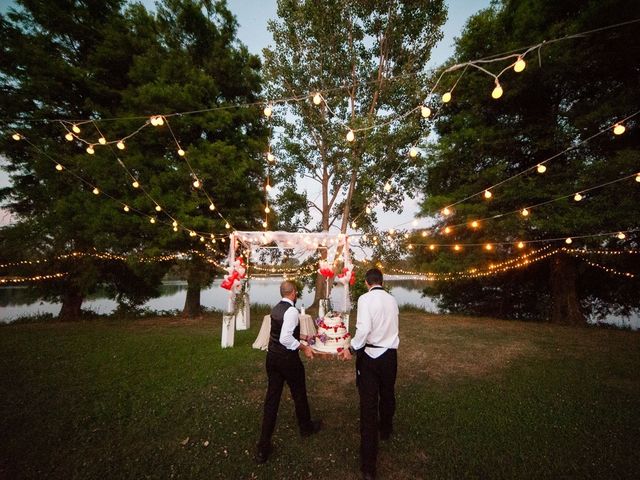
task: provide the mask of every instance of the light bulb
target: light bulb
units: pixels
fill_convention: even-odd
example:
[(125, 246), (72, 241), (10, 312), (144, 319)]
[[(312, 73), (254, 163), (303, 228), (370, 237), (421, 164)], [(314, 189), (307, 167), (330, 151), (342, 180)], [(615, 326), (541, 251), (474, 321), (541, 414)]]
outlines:
[(270, 117), (272, 113), (272, 109), (270, 105), (267, 105), (264, 109), (263, 111), (264, 115), (268, 118)]
[(77, 134), (79, 134), (81, 130), (80, 129), (76, 124), (73, 124), (72, 129), (73, 132)]
[(455, 244), (457, 245), (454, 246), (454, 250), (456, 251), (460, 251), (461, 249), (460, 245)]
[(227, 229), (230, 229), (230, 224), (227, 222), (225, 225), (226, 230)]
[(384, 188), (383, 186), (384, 190), (384, 191), (389, 192), (391, 191), (391, 185), (388, 181), (386, 184), (385, 182)]
[(60, 164), (56, 164), (56, 167), (55, 167), (57, 171), (62, 171), (63, 169), (62, 165)]
[(137, 180), (133, 182), (132, 185), (133, 188), (137, 188), (139, 187), (139, 183)]
[(515, 72), (519, 73), (523, 71), (525, 68), (526, 67), (526, 63), (522, 57), (519, 57), (517, 61), (515, 63), (513, 68)]
[(124, 205), (123, 209), (125, 212), (129, 212), (130, 210), (130, 208), (126, 205)]
[(499, 99), (503, 94), (503, 90), (499, 83), (497, 82), (496, 81), (496, 85), (491, 94), (492, 98), (495, 99)]
[(205, 241), (205, 238), (202, 236), (200, 236), (200, 241), (203, 242)]
[(446, 207), (442, 209), (442, 214), (443, 216), (447, 216), (451, 214), (451, 210), (447, 207)]
[(150, 122), (152, 126), (156, 126), (158, 125), (157, 121), (157, 117), (155, 116), (151, 116), (150, 118)]
[(442, 101), (443, 103), (447, 103), (451, 101), (452, 96), (451, 92), (447, 92), (442, 95)]
[(65, 139), (68, 141), (72, 141), (74, 137), (73, 136), (69, 131), (65, 136)]
[(413, 245), (411, 244), (409, 244), (408, 247), (409, 250), (413, 250)]
[(163, 210), (162, 209), (160, 205), (156, 205), (155, 208), (155, 210), (159, 212)]
[(158, 116), (156, 120), (157, 124), (157, 126), (161, 126), (164, 125), (164, 120), (162, 116)]
[(177, 232), (178, 230), (178, 228), (174, 226), (173, 229), (174, 232)]
[(626, 129), (624, 125), (620, 124), (616, 124), (613, 129), (613, 133), (616, 135), (620, 135), (624, 133)]
[(264, 210), (265, 212), (266, 213), (270, 213), (270, 209), (267, 205), (267, 208), (266, 206)]
[(274, 155), (270, 152), (269, 151), (267, 155), (267, 159), (269, 162), (273, 162), (275, 159)]
[(524, 248), (524, 243), (520, 241), (519, 243), (518, 241), (517, 247), (520, 249)]
[(106, 139), (104, 137), (100, 137), (98, 140), (99, 144), (104, 145), (107, 143)]
[(572, 243), (572, 239), (569, 237), (567, 238), (566, 238), (565, 242), (566, 244), (570, 244)]
[(390, 234), (388, 235), (393, 235), (395, 233), (395, 229), (391, 228), (392, 229), (389, 229), (388, 233)]
[(421, 237), (425, 237), (429, 234), (428, 233), (425, 229), (424, 231), (422, 231), (421, 235), (423, 236)]
[(153, 217), (150, 218), (150, 223), (155, 224), (156, 222), (155, 218)]
[(478, 222), (474, 220), (474, 221), (471, 222), (471, 227), (474, 228), (478, 228), (479, 224)]
[(313, 103), (316, 105), (320, 105), (321, 101), (322, 103), (322, 98), (320, 94), (321, 93), (316, 93), (313, 97)]
[(416, 219), (415, 218), (412, 222), (412, 226), (416, 227), (418, 224), (418, 220)]
[(421, 106), (421, 114), (423, 118), (428, 118), (431, 114), (431, 110), (429, 107), (425, 106)]
[(452, 229), (451, 227), (447, 226), (446, 228), (445, 226), (444, 233), (447, 234), (451, 233)]
[(619, 232), (617, 235), (617, 238), (621, 240), (623, 240), (627, 237), (626, 236), (623, 232)]
[(190, 231), (189, 234), (191, 237), (195, 237), (196, 235), (195, 231)]
[(265, 220), (262, 224), (263, 228), (265, 228), (265, 230), (268, 226), (268, 224)]
[(119, 141), (118, 141), (116, 145), (118, 149), (123, 150), (125, 149), (125, 145), (123, 140)]
[(352, 229), (356, 229), (357, 227), (357, 225), (355, 221), (351, 224)]
[(529, 212), (527, 208), (525, 208), (521, 210), (521, 215), (525, 217), (529, 215)]
[(14, 133), (12, 136), (12, 138), (16, 141), (22, 140), (21, 139), (21, 135), (18, 133)]
[[(366, 214), (371, 214), (371, 209), (368, 205), (365, 209)], [(640, 174), (639, 173), (637, 179), (640, 178)], [(638, 181), (640, 181), (639, 179)]]
[(174, 227), (177, 227), (178, 225), (177, 221), (174, 220), (172, 223), (173, 228)]
[(95, 151), (92, 145), (90, 145), (86, 148), (86, 152), (91, 155), (95, 153)]
[(215, 205), (212, 203), (210, 203), (209, 207), (210, 211), (214, 211), (215, 209)]
[(185, 151), (181, 148), (179, 148), (177, 152), (179, 156), (185, 156)]
[(433, 251), (434, 249), (435, 251), (435, 245), (433, 244), (432, 243), (429, 247), (429, 249)]
[(485, 190), (484, 192), (484, 196), (487, 200), (488, 199), (492, 198), (493, 195), (492, 195), (491, 191), (487, 190)]
[(354, 141), (355, 137), (353, 130), (349, 130), (346, 136), (346, 140), (349, 142), (350, 142)]
[(487, 244), (486, 243), (485, 248), (487, 251), (491, 251), (493, 248), (492, 244)]
[(270, 192), (272, 188), (270, 184), (267, 184), (265, 188), (267, 192)]
[(577, 202), (581, 201), (583, 198), (583, 197), (580, 193), (576, 193), (574, 197), (574, 200)]
[(412, 158), (414, 158), (418, 155), (418, 151), (417, 148), (413, 147), (411, 147), (409, 152), (409, 156)]
[(546, 166), (542, 164), (539, 164), (537, 167), (537, 172), (541, 174), (546, 172)]
[(200, 188), (201, 185), (199, 180), (196, 179), (193, 183), (193, 186), (196, 188)]
[(98, 195), (100, 192), (98, 188), (96, 187), (94, 187), (93, 192), (92, 190), (93, 194)]
[(635, 178), (636, 182), (640, 182), (640, 173), (638, 173)]

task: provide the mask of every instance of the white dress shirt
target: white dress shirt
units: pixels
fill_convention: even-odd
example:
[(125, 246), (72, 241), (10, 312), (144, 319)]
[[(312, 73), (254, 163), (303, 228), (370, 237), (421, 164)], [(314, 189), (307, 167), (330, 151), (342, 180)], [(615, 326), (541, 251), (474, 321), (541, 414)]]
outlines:
[(300, 342), (294, 338), (293, 333), (295, 329), (299, 324), (299, 312), (295, 307), (292, 300), (287, 298), (283, 298), (280, 300), (292, 304), (286, 311), (284, 315), (282, 327), (279, 339), (280, 343), (290, 350), (296, 350), (300, 347)]
[(374, 285), (367, 293), (360, 296), (358, 300), (356, 332), (351, 342), (352, 348), (359, 350), (367, 344), (382, 348), (365, 347), (365, 353), (372, 358), (378, 358), (390, 348), (396, 349), (399, 344), (399, 336), (398, 321), (399, 309), (395, 298), (379, 286)]

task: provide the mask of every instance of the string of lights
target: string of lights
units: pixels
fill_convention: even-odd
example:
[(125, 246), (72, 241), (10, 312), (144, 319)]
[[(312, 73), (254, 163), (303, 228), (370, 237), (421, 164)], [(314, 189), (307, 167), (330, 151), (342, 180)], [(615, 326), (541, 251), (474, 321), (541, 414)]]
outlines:
[(43, 275), (38, 275), (30, 277), (6, 277), (0, 278), (0, 284), (20, 283), (35, 282), (48, 280), (62, 278), (69, 274), (66, 272), (59, 273)]

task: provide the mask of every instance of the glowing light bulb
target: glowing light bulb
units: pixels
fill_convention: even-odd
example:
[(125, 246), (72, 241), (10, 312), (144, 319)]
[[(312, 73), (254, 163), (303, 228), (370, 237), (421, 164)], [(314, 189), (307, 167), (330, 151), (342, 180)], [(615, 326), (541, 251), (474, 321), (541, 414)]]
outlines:
[(478, 228), (479, 224), (478, 222), (474, 220), (474, 221), (471, 222), (471, 227), (474, 228)]
[(266, 191), (269, 192), (273, 189), (272, 188), (270, 184), (267, 184), (265, 188)]
[(133, 188), (137, 188), (139, 187), (139, 183), (137, 180), (133, 182), (132, 185)]
[(270, 211), (271, 211), (269, 207), (267, 207), (269, 206), (265, 207), (264, 211), (266, 212), (264, 213), (270, 213)]
[(12, 136), (12, 138), (16, 141), (22, 140), (20, 139), (22, 138), (21, 135), (19, 133), (14, 133)]
[(566, 238), (565, 243), (567, 244), (571, 244), (573, 242), (571, 237), (567, 237), (569, 238)]
[(274, 155), (270, 152), (269, 151), (267, 155), (267, 159), (269, 162), (273, 162), (275, 159)]
[(195, 237), (196, 235), (195, 231), (190, 231), (189, 234), (191, 237)]
[(491, 94), (491, 95), (493, 99), (499, 99), (503, 94), (503, 90), (500, 84), (496, 81), (496, 85), (493, 90)]
[(447, 226), (446, 228), (445, 226), (444, 233), (447, 234), (451, 233), (452, 229), (451, 227)]
[(424, 118), (428, 118), (431, 114), (431, 110), (429, 107), (425, 106), (421, 106), (421, 116)]
[(178, 230), (178, 228), (174, 226), (173, 229), (174, 232), (177, 232)]
[(409, 156), (412, 158), (414, 158), (418, 155), (418, 151), (417, 148), (413, 147), (411, 147), (409, 152)]
[(55, 167), (57, 171), (61, 171), (63, 170), (63, 166), (60, 164), (56, 164), (56, 167)]
[(226, 230), (227, 229), (230, 229), (230, 224), (227, 222), (225, 225)]
[(69, 131), (65, 136), (65, 139), (68, 141), (72, 141), (74, 137), (73, 136)]
[(203, 242), (205, 241), (205, 238), (202, 236), (200, 236), (200, 241)]
[[(365, 209), (366, 214), (371, 214), (371, 209), (368, 205)], [(640, 174), (638, 174), (638, 178), (640, 178)], [(638, 181), (640, 181), (639, 179)]]
[(177, 227), (178, 225), (177, 221), (174, 220), (172, 223), (173, 228), (174, 227)]
[(129, 212), (130, 210), (130, 208), (126, 205), (124, 205), (123, 209), (125, 212)]
[(212, 203), (210, 203), (209, 207), (210, 211), (214, 211), (215, 209), (215, 205)]
[(81, 130), (80, 129), (76, 124), (73, 124), (72, 127), (72, 131), (77, 134), (79, 134)]
[(620, 124), (616, 124), (613, 129), (613, 133), (616, 135), (620, 135), (624, 133), (626, 129), (624, 125)]
[(99, 144), (104, 145), (107, 143), (106, 139), (104, 137), (100, 137), (98, 140)]
[(442, 101), (443, 103), (447, 103), (451, 101), (452, 97), (452, 93), (451, 92), (447, 92), (442, 95)]
[(182, 148), (179, 148), (177, 152), (180, 157), (185, 156), (185, 152), (186, 153)]
[(517, 247), (520, 249), (524, 248), (524, 246), (525, 246), (523, 242), (519, 241), (521, 242), (518, 242)]
[(456, 251), (460, 251), (461, 249), (460, 245), (455, 244), (457, 245), (454, 246), (454, 250)]
[(577, 202), (581, 201), (583, 198), (583, 197), (580, 193), (576, 193), (574, 196), (574, 200)]
[(96, 187), (95, 186), (92, 192), (95, 195), (99, 195), (100, 192), (98, 188)]
[(200, 188), (201, 184), (199, 180), (197, 179), (192, 183), (195, 189), (196, 188)]
[(390, 192), (392, 187), (391, 186), (391, 185), (388, 181), (386, 184), (385, 182), (384, 188), (383, 186), (385, 192)]
[(349, 142), (353, 142), (355, 138), (355, 134), (354, 134), (353, 130), (349, 130), (346, 136), (346, 140)]
[(541, 174), (546, 172), (547, 169), (545, 165), (541, 164), (540, 163), (537, 167), (537, 172)]
[(155, 116), (151, 116), (150, 118), (150, 122), (152, 126), (156, 126), (158, 125), (157, 121), (157, 117)]
[(357, 227), (357, 225), (355, 221), (351, 224), (352, 229), (356, 229)]
[(513, 68), (516, 73), (519, 73), (523, 71), (526, 67), (526, 63), (522, 57), (519, 57), (515, 63)]
[(640, 182), (640, 173), (638, 173), (635, 178), (636, 182)]
[(267, 105), (264, 109), (263, 111), (264, 115), (268, 118), (272, 115), (272, 107), (269, 105)]
[(493, 245), (491, 244), (486, 244), (485, 247), (486, 250), (489, 251), (493, 250)]
[(529, 215), (529, 212), (527, 208), (525, 208), (521, 210), (521, 215), (525, 217)]
[(443, 216), (447, 216), (451, 214), (451, 210), (447, 207), (444, 207), (442, 210), (442, 214)]
[(91, 155), (93, 155), (95, 152), (93, 145), (90, 145), (86, 148), (86, 152)]
[(620, 231), (617, 235), (617, 238), (621, 240), (624, 240), (626, 237), (625, 233), (621, 232)]
[(155, 210), (159, 212), (163, 210), (162, 209), (160, 205), (156, 205), (155, 208)]
[(154, 224), (156, 223), (156, 219), (153, 217), (150, 218), (150, 223)]
[(164, 121), (163, 116), (157, 116), (156, 118), (156, 122), (157, 126), (162, 126), (164, 125)]
[(423, 236), (421, 237), (425, 237), (429, 234), (428, 233), (425, 229), (424, 231), (422, 231), (421, 235)]
[(409, 244), (408, 247), (409, 250), (413, 250), (413, 245), (411, 244)]
[(491, 197), (493, 196), (491, 191), (487, 190), (485, 190), (484, 193), (484, 197), (487, 199), (493, 198)]
[(435, 246), (436, 245), (433, 244), (429, 245), (429, 250), (433, 250), (431, 251), (435, 250)]
[(265, 220), (262, 224), (263, 228), (265, 228), (265, 230), (268, 226), (268, 224)]
[(392, 228), (391, 229), (390, 228), (388, 232), (389, 234), (390, 235), (394, 235), (395, 231), (396, 230)]
[(125, 144), (123, 140), (119, 140), (116, 145), (118, 149), (123, 150), (125, 149)]
[(320, 94), (321, 93), (316, 93), (313, 97), (313, 103), (316, 105), (320, 105), (321, 101), (322, 103), (322, 98)]

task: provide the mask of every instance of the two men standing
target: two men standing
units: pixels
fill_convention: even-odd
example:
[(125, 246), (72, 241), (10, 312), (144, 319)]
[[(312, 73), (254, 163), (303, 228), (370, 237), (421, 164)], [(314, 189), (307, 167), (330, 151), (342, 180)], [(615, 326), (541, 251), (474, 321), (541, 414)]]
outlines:
[[(365, 480), (375, 479), (379, 436), (383, 440), (389, 439), (393, 431), (393, 418), (395, 411), (395, 384), (397, 372), (397, 349), (399, 344), (398, 325), (399, 310), (396, 300), (382, 288), (383, 276), (380, 270), (374, 268), (366, 272), (364, 279), (369, 291), (358, 299), (356, 330), (349, 350), (344, 350), (338, 354), (342, 360), (351, 360), (352, 353), (356, 355), (356, 383), (360, 398), (360, 425), (361, 441), (360, 450), (361, 470)], [(303, 437), (320, 431), (321, 423), (311, 421), (306, 391), (304, 368), (298, 354), (298, 349), (303, 350), (307, 358), (313, 358), (313, 350), (308, 346), (300, 343), (298, 311), (294, 307), (297, 292), (293, 283), (284, 281), (280, 287), (282, 299), (271, 311), (271, 332), (266, 363), (268, 381), (261, 435), (255, 460), (260, 464), (267, 460), (271, 451), (271, 441), (284, 382), (288, 383), (293, 398), (300, 431)]]

